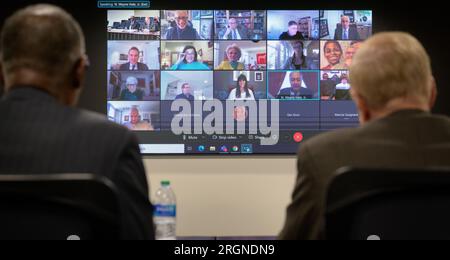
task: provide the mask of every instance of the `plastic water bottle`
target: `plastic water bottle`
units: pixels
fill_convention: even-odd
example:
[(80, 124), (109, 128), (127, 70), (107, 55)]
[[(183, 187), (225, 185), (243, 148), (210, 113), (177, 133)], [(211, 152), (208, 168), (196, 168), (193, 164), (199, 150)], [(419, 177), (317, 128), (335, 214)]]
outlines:
[(156, 231), (155, 235), (157, 240), (176, 240), (176, 199), (175, 194), (172, 189), (170, 185), (170, 181), (165, 180), (161, 182), (161, 186), (156, 192), (155, 200), (154, 205), (154, 222), (156, 227)]

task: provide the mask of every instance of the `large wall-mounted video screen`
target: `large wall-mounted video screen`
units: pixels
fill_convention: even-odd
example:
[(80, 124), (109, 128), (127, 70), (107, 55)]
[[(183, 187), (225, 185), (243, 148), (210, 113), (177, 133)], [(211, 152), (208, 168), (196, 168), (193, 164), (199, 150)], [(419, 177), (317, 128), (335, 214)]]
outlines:
[(348, 71), (353, 57), (364, 40), (371, 36), (373, 27), (371, 10), (108, 10), (107, 20), (107, 67), (105, 71), (107, 79), (107, 113), (110, 120), (127, 127), (138, 135), (143, 154), (236, 155), (263, 154), (294, 154), (303, 141), (319, 133), (339, 128), (357, 126), (358, 114), (350, 94), (351, 84)]

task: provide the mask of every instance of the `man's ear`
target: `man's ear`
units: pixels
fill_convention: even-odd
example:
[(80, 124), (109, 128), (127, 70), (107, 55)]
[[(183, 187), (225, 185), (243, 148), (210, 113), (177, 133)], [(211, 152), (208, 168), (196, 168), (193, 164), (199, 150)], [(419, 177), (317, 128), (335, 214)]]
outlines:
[(371, 114), (369, 107), (365, 98), (360, 95), (352, 87), (350, 91), (353, 100), (355, 103), (357, 107), (359, 114), (359, 119), (361, 124), (365, 124), (366, 122), (370, 121), (372, 117)]
[(434, 77), (433, 76), (430, 85), (431, 83), (431, 93), (429, 101), (429, 107), (431, 111), (433, 107), (434, 107), (436, 102), (438, 93), (437, 86), (436, 82)]
[(87, 64), (87, 59), (85, 58), (80, 58), (75, 64), (73, 68), (72, 75), (73, 80), (72, 85), (72, 86), (74, 89), (78, 89), (82, 88), (85, 77), (86, 70)]

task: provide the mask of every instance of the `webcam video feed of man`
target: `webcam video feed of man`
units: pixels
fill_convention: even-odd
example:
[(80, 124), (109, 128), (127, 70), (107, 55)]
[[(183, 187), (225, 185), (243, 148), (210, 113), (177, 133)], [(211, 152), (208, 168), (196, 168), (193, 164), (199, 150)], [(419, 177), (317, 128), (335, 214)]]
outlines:
[(351, 86), (349, 70), (353, 57), (365, 40), (372, 35), (372, 11), (368, 10), (107, 10), (107, 113), (109, 119), (134, 131), (138, 136), (143, 154), (235, 155), (268, 154), (295, 154), (301, 142), (324, 131), (358, 125), (358, 113), (350, 94)]

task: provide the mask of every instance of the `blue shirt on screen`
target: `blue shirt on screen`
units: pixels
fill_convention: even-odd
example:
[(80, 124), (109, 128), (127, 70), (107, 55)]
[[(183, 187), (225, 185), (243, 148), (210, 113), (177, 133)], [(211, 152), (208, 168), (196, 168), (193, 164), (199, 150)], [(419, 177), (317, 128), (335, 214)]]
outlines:
[(210, 68), (206, 65), (200, 62), (193, 62), (191, 63), (186, 63), (174, 64), (171, 68), (171, 70), (210, 70)]

